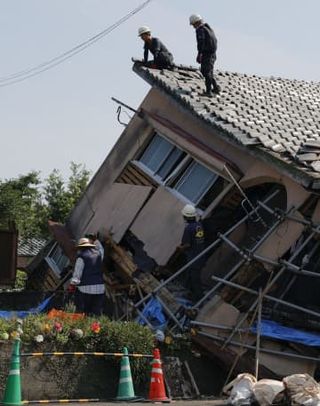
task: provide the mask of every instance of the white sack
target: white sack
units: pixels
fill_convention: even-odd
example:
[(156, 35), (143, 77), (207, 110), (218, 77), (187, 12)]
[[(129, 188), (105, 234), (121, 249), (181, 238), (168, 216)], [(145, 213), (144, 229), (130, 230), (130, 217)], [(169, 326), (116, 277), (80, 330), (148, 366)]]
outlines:
[(229, 383), (223, 388), (223, 392), (229, 394), (228, 402), (234, 406), (239, 406), (250, 405), (253, 397), (253, 387), (256, 382), (256, 378), (252, 375), (248, 373), (244, 373), (238, 375), (234, 380)]
[(253, 393), (255, 398), (260, 406), (268, 406), (272, 404), (276, 396), (281, 392), (285, 390), (285, 386), (284, 386), (283, 382), (277, 380), (265, 379), (261, 379), (253, 385)]
[(320, 406), (320, 386), (310, 375), (306, 374), (294, 374), (284, 378), (283, 380), (289, 399), (291, 402), (292, 406), (304, 405), (305, 406)]

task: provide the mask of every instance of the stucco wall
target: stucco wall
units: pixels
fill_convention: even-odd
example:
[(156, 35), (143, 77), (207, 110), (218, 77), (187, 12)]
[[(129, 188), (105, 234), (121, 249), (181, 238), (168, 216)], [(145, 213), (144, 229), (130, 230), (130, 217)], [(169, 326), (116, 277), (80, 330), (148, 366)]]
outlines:
[[(287, 190), (287, 208), (293, 207), (298, 208), (310, 194), (294, 181), (248, 153), (243, 147), (237, 147), (222, 139), (218, 132), (209, 127), (199, 119), (183, 108), (161, 91), (153, 87), (148, 94), (140, 107), (147, 113), (143, 119), (135, 115), (92, 180), (80, 201), (73, 211), (67, 224), (73, 235), (78, 238), (90, 229), (90, 224), (94, 224), (97, 229), (103, 229), (105, 226), (103, 217), (99, 208), (101, 201), (107, 202), (111, 198), (111, 186), (129, 161), (135, 158), (136, 154), (140, 151), (151, 134), (153, 128), (201, 162), (227, 179), (231, 180), (224, 168), (225, 163), (230, 161), (235, 164), (244, 175), (234, 174), (244, 188), (266, 182), (273, 182), (282, 184)], [(162, 243), (161, 254), (154, 259), (163, 261), (171, 255), (178, 244), (183, 231), (183, 223), (166, 222), (167, 235), (176, 236)], [(178, 203), (166, 206), (166, 217), (178, 216), (176, 208), (185, 202), (176, 196), (172, 198)], [(168, 125), (168, 121), (164, 124), (154, 119), (154, 113), (173, 123), (175, 127)], [(147, 253), (152, 254), (159, 251), (150, 240), (149, 239)], [(178, 127), (187, 133), (191, 138), (179, 136)], [(143, 207), (134, 220), (139, 223), (139, 216), (145, 216)], [(204, 148), (192, 142), (192, 137), (209, 148)], [(140, 235), (149, 235), (144, 232), (140, 230)], [(151, 227), (150, 223), (146, 223), (145, 228)]]

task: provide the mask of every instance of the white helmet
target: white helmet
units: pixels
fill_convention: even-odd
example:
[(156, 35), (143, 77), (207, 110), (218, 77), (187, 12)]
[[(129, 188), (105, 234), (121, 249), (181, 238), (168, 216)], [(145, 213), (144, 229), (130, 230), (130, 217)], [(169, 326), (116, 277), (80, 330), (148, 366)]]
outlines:
[(191, 217), (196, 217), (196, 210), (194, 206), (190, 204), (186, 204), (183, 208), (181, 212), (184, 217), (193, 218)]
[(140, 36), (145, 33), (150, 33), (151, 31), (149, 27), (147, 26), (141, 26), (138, 30), (138, 36)]
[(192, 14), (189, 19), (190, 25), (193, 25), (198, 22), (202, 21), (202, 17), (200, 15), (196, 14)]

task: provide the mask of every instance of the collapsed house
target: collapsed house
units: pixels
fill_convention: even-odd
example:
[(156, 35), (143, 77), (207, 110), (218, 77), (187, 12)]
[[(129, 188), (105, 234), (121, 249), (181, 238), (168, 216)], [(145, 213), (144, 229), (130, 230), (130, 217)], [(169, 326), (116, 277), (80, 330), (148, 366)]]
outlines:
[[(151, 85), (151, 89), (85, 191), (64, 227), (51, 223), (56, 242), (45, 255), (45, 265), (41, 267), (45, 280), (46, 269), (57, 276), (65, 264), (75, 256), (69, 241), (90, 232), (98, 232), (105, 245), (106, 285), (116, 308), (115, 318), (140, 316), (150, 326), (150, 321), (144, 314), (144, 306), (152, 298), (156, 298), (168, 320), (167, 328), (173, 333), (193, 328), (193, 340), (229, 368), (237, 361), (237, 371), (252, 371), (257, 339), (255, 322), (259, 313), (264, 322), (259, 324), (260, 375), (267, 377), (306, 372), (313, 376), (317, 368), (320, 324), (319, 274), (320, 232), (320, 84), (277, 78), (267, 78), (227, 72), (217, 72), (217, 79), (222, 88), (221, 94), (211, 98), (200, 96), (205, 86), (199, 71), (190, 67), (176, 67), (173, 71), (149, 69), (136, 62), (132, 69)], [(187, 293), (183, 287), (184, 276), (189, 266), (176, 251), (185, 227), (180, 211), (186, 203), (194, 204), (204, 224), (207, 246), (203, 254), (207, 259), (201, 273), (205, 294), (198, 303), (186, 303)], [(29, 279), (30, 287), (40, 282), (32, 272)], [(274, 327), (275, 334), (267, 334), (266, 329)], [(300, 332), (304, 339), (296, 339)], [(281, 327), (287, 331), (279, 334)]]

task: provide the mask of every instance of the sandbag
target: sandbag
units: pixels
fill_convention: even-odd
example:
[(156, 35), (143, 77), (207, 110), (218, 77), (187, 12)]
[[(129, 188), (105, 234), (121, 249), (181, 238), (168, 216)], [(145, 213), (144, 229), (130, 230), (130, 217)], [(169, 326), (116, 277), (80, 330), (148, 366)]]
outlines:
[(285, 387), (283, 382), (277, 380), (267, 379), (261, 379), (253, 385), (253, 394), (256, 400), (260, 406), (268, 406), (272, 404), (277, 395), (285, 390)]
[(305, 406), (320, 406), (320, 386), (310, 375), (306, 374), (294, 374), (283, 378), (283, 382), (287, 392), (287, 396), (292, 406), (304, 405)]
[(237, 376), (234, 380), (229, 383), (222, 389), (225, 394), (229, 394), (228, 402), (234, 406), (241, 406), (250, 405), (253, 399), (253, 387), (256, 382), (256, 378), (252, 375), (248, 373), (242, 373)]

